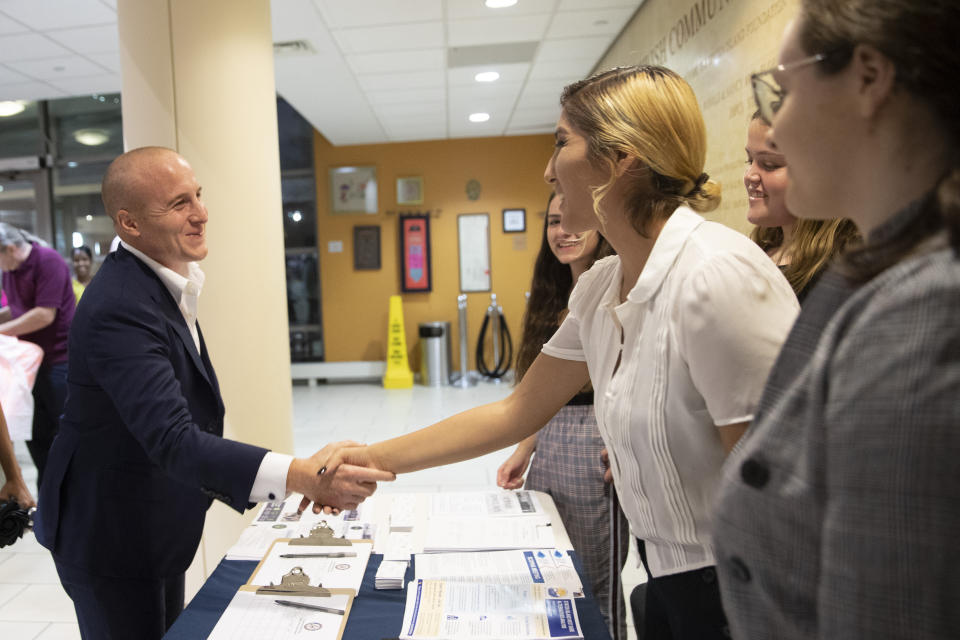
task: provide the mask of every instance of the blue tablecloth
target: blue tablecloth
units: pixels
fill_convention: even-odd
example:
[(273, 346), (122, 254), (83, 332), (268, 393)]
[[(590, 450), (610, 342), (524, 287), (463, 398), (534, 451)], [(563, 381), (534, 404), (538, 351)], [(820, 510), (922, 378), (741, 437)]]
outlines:
[[(239, 587), (247, 582), (258, 563), (254, 561), (222, 560), (203, 586), (164, 637), (164, 640), (198, 640), (208, 636)], [(375, 575), (383, 556), (373, 553), (367, 566), (359, 594), (352, 607), (344, 634), (344, 640), (380, 640), (399, 636), (405, 605), (406, 590), (374, 590)], [(578, 557), (572, 553), (574, 563), (584, 583), (587, 597), (577, 600), (577, 609), (585, 640), (611, 640), (595, 601), (590, 594)], [(413, 580), (413, 566), (407, 570), (406, 582)]]

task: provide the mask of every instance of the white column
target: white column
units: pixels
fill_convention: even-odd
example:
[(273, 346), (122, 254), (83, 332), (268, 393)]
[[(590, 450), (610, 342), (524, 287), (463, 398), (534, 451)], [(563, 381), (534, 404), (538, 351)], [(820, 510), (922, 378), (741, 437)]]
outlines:
[[(200, 303), (199, 319), (219, 379), (227, 413), (227, 436), (284, 452), (292, 452), (291, 388), (276, 107), (269, 0), (117, 0), (121, 52), (123, 127), (126, 150), (151, 144), (174, 148), (190, 162), (202, 186), (209, 213), (208, 234), (209, 256), (201, 263), (207, 277)], [(201, 549), (188, 576), (188, 597), (215, 566), (249, 519), (216, 503), (209, 513)]]

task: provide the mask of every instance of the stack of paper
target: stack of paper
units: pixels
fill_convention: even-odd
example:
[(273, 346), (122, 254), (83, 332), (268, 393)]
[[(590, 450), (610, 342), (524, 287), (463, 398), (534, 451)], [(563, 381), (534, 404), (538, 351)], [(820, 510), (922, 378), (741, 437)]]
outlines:
[[(235, 595), (209, 636), (209, 640), (283, 640), (305, 636), (319, 640), (338, 640), (342, 635), (353, 600), (353, 594), (334, 594), (329, 597), (297, 597), (270, 595), (259, 595), (243, 587)], [(321, 611), (277, 604), (277, 600), (320, 606), (330, 611)]]
[(557, 549), (457, 553), (416, 554), (415, 578), (426, 580), (444, 580), (450, 582), (462, 582), (525, 585), (538, 584), (554, 587), (557, 591), (575, 597), (583, 597), (583, 586), (569, 555)]
[(409, 563), (406, 561), (396, 561), (383, 559), (377, 571), (375, 578), (375, 589), (404, 589), (404, 579)]
[(530, 516), (543, 515), (543, 510), (534, 494), (528, 491), (496, 491), (492, 492), (461, 492), (439, 493), (431, 496), (430, 517), (472, 517), (476, 518), (495, 517)]
[(448, 639), (474, 638), (488, 640), (523, 640), (576, 639), (583, 638), (574, 601), (570, 598), (560, 596), (556, 589), (538, 585), (503, 585), (475, 584), (417, 580), (411, 583), (407, 593), (406, 607), (400, 638), (410, 640), (441, 638)]

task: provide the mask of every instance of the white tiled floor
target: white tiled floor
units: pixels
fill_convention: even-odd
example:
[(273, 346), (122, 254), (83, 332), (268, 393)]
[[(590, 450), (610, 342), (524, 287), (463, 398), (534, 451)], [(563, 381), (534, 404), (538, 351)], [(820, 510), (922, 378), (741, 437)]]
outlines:
[[(330, 442), (348, 439), (364, 442), (373, 442), (406, 433), (463, 410), (502, 398), (510, 392), (510, 386), (482, 383), (470, 389), (416, 387), (406, 390), (385, 390), (377, 384), (338, 384), (293, 387), (293, 430), (296, 455), (310, 455)], [(50, 554), (28, 534), (13, 546), (0, 550), (0, 638), (7, 640), (66, 640), (79, 638), (72, 603), (60, 587)], [(461, 463), (402, 475), (396, 482), (382, 485), (380, 491), (421, 491), (483, 489), (495, 486), (496, 469), (506, 456), (506, 450)], [(17, 456), (31, 490), (35, 489), (36, 471), (22, 442), (17, 444)], [(627, 569), (624, 578), (630, 588), (639, 579), (634, 571)]]

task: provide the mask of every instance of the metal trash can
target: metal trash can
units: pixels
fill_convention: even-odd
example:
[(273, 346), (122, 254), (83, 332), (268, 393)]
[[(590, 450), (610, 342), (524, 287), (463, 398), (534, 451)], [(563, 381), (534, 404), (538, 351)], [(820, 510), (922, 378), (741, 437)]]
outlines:
[(452, 368), (451, 355), (451, 331), (449, 322), (429, 322), (419, 324), (418, 329), (421, 347), (421, 357), (420, 380), (423, 385), (430, 386), (443, 386), (448, 384)]

